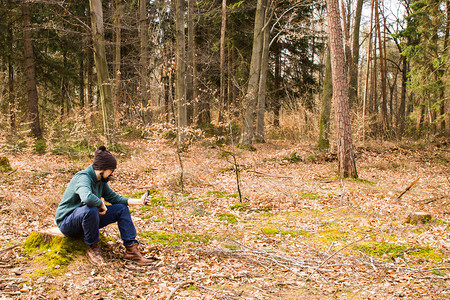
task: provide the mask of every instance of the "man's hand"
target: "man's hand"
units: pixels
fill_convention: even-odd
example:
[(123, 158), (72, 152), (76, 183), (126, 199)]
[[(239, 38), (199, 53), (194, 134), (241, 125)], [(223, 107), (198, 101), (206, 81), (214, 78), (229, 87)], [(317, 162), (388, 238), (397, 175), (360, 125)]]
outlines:
[(106, 213), (107, 209), (107, 208), (103, 202), (102, 205), (99, 209), (98, 207), (98, 211), (100, 215), (104, 215)]
[(148, 190), (140, 199), (129, 198), (128, 200), (128, 204), (131, 205), (144, 205), (142, 206), (148, 205), (150, 201), (148, 196), (149, 194)]
[(147, 190), (141, 198), (140, 201), (141, 199), (141, 204), (145, 206), (146, 205), (148, 205), (148, 201), (149, 191)]

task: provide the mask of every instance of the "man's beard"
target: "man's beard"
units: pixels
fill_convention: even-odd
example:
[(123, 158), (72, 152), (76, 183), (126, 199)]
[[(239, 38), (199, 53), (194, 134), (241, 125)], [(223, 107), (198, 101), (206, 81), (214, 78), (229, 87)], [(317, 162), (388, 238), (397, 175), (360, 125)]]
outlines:
[(109, 181), (114, 179), (112, 175), (109, 175), (109, 176), (105, 178), (103, 175), (104, 175), (104, 172), (102, 172), (100, 173), (101, 179), (101, 181), (105, 183), (109, 182)]

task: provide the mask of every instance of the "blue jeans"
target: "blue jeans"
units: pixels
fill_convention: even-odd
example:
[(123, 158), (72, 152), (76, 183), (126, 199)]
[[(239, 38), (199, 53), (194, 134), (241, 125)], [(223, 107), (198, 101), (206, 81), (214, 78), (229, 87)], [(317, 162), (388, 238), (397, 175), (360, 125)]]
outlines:
[(84, 241), (89, 246), (100, 241), (99, 236), (99, 229), (113, 223), (117, 222), (122, 240), (125, 246), (137, 243), (136, 239), (136, 230), (132, 221), (128, 206), (123, 204), (115, 204), (107, 206), (106, 214), (102, 215), (99, 214), (97, 207), (90, 207), (85, 205), (77, 208), (69, 215), (65, 217), (63, 221), (59, 224), (59, 228), (64, 235), (71, 237), (80, 237), (84, 235)]

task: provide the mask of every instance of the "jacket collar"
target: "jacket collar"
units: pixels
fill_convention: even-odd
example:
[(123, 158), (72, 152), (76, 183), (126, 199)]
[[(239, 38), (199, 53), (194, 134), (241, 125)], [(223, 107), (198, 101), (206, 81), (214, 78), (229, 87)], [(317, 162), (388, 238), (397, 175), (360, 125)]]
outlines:
[(86, 170), (88, 174), (95, 183), (99, 182), (101, 180), (98, 180), (94, 169), (92, 163)]

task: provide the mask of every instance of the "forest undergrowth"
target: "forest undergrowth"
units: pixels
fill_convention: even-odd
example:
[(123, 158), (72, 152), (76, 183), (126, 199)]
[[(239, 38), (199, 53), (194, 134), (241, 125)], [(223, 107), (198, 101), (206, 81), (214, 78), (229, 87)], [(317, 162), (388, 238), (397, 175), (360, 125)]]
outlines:
[[(15, 154), (4, 153), (11, 163), (12, 171), (0, 173), (0, 298), (29, 299), (357, 299), (394, 299), (404, 297), (411, 299), (448, 299), (450, 295), (450, 148), (447, 140), (427, 144), (405, 143), (400, 144), (372, 142), (356, 148), (357, 166), (360, 180), (340, 180), (336, 175), (337, 163), (333, 154), (318, 152), (312, 144), (275, 141), (257, 145), (257, 151), (235, 150), (243, 202), (239, 198), (231, 146), (214, 146), (195, 143), (178, 156), (176, 147), (166, 140), (156, 139), (121, 141), (127, 155), (116, 154), (119, 162), (115, 181), (110, 184), (118, 194), (135, 197), (150, 189), (152, 200), (149, 206), (131, 208), (139, 236), (140, 246), (144, 253), (160, 258), (153, 266), (137, 266), (120, 260), (124, 250), (115, 225), (102, 229), (102, 252), (108, 262), (101, 268), (91, 266), (79, 248), (73, 256), (62, 245), (45, 245), (37, 240), (29, 241), (32, 234), (54, 226), (54, 213), (66, 186), (73, 174), (89, 165), (93, 158), (37, 153), (25, 150)], [(412, 212), (427, 212), (432, 218), (423, 223), (406, 222)], [(417, 179), (417, 183), (400, 196)]]

